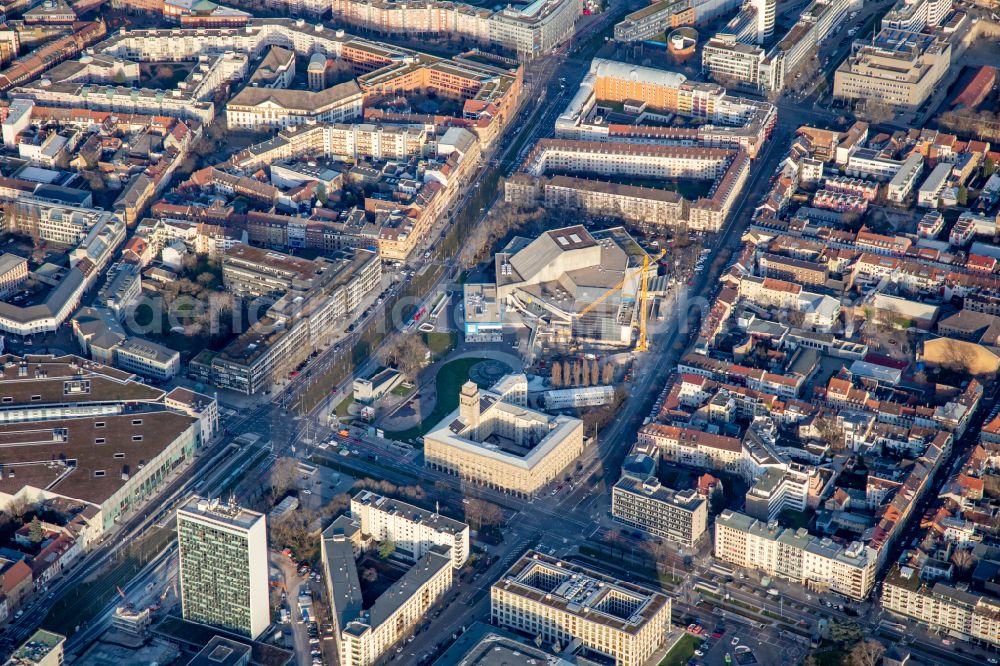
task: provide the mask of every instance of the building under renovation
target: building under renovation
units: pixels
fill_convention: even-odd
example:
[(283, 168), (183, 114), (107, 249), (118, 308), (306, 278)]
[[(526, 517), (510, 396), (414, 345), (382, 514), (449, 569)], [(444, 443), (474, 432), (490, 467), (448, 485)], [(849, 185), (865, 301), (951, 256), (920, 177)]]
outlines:
[(633, 340), (633, 326), (637, 319), (645, 252), (625, 230), (619, 227), (592, 233), (578, 225), (546, 232), (534, 239), (515, 237), (496, 257), (496, 297), (508, 314), (507, 324), (515, 323), (515, 312), (520, 323), (531, 330), (533, 345), (549, 343), (562, 344), (573, 342), (615, 346), (630, 346)]

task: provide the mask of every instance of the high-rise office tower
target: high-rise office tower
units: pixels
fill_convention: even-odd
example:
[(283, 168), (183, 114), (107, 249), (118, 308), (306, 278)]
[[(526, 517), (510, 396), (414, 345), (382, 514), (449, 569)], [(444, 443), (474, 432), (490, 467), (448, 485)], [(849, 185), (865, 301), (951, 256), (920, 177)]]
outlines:
[(776, 0), (750, 0), (750, 4), (756, 11), (756, 25), (757, 43), (763, 43), (770, 39), (773, 35), (776, 17)]
[(270, 625), (266, 523), (264, 515), (230, 504), (194, 497), (178, 509), (177, 515), (182, 611), (185, 619), (220, 627), (255, 639)]

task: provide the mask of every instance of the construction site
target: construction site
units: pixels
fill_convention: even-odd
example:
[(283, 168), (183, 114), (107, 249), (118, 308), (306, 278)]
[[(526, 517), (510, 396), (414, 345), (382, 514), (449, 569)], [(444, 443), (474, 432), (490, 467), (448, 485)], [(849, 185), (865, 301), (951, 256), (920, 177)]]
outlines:
[(487, 314), (498, 321), (477, 321), (477, 327), (521, 333), (527, 330), (529, 357), (536, 357), (557, 351), (604, 351), (645, 350), (647, 343), (646, 328), (652, 299), (664, 292), (654, 268), (660, 255), (650, 256), (622, 226), (591, 232), (579, 224), (545, 232), (533, 239), (516, 237), (495, 255), (496, 283), (466, 285), (466, 317)]

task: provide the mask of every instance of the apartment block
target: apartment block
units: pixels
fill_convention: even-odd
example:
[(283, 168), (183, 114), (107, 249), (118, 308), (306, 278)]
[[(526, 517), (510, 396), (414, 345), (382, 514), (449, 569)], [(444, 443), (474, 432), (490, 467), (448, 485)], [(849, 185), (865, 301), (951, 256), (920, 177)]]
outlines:
[[(655, 476), (629, 471), (627, 461), (622, 476), (612, 489), (612, 515), (614, 519), (628, 526), (637, 528), (689, 548), (695, 548), (707, 530), (708, 510), (708, 501), (700, 496), (693, 490), (674, 491), (661, 485)], [(646, 458), (652, 462), (647, 456), (641, 455), (636, 457)]]
[[(743, 149), (586, 141), (559, 139), (542, 139), (531, 150), (517, 173), (505, 183), (504, 197), (507, 202), (526, 204), (541, 198), (553, 204), (616, 213), (637, 222), (649, 224), (675, 224), (684, 219), (683, 212), (687, 210), (686, 222), (693, 229), (716, 230), (721, 228), (749, 173), (750, 158)], [(652, 188), (601, 182), (602, 178), (618, 176), (660, 179), (685, 179), (714, 181), (709, 195), (687, 202), (674, 192)], [(546, 178), (553, 171), (558, 175)]]
[(316, 280), (326, 267), (321, 262), (301, 258), (244, 244), (238, 244), (227, 251), (223, 263), (223, 279), (227, 291), (240, 298), (278, 297), (292, 290), (303, 291), (310, 289)]
[(945, 631), (964, 639), (983, 643), (994, 646), (1000, 646), (1000, 602), (995, 598), (951, 585), (943, 581), (934, 582), (922, 579), (916, 570), (907, 566), (894, 566), (884, 581), (882, 595), (882, 607), (893, 614), (925, 624), (931, 631)]
[[(355, 312), (366, 296), (381, 286), (381, 261), (376, 253), (358, 249), (351, 256), (308, 262), (275, 252), (274, 262), (258, 267), (242, 262), (249, 254), (243, 254), (238, 265), (234, 265), (230, 273), (234, 284), (251, 294), (291, 283), (291, 289), (273, 301), (259, 320), (217, 354), (206, 359), (213, 382), (218, 386), (239, 391), (249, 395), (267, 389), (275, 379), (290, 372), (318, 346), (329, 343), (334, 333), (349, 315)], [(256, 257), (259, 252), (264, 260), (269, 252), (243, 245)], [(316, 274), (309, 273), (309, 265), (315, 266)], [(295, 260), (289, 263), (283, 257)]]
[(674, 426), (652, 423), (641, 428), (638, 434), (637, 441), (640, 446), (651, 447), (663, 460), (705, 469), (715, 469), (737, 473), (741, 473), (744, 457), (743, 445), (740, 439)]
[(615, 25), (614, 32), (615, 40), (619, 42), (637, 42), (652, 39), (670, 32), (677, 27), (694, 24), (696, 20), (696, 13), (691, 0), (662, 0), (650, 4), (625, 16), (623, 20)]
[(324, 123), (344, 123), (362, 117), (364, 94), (355, 81), (349, 81), (315, 92), (281, 88), (259, 87), (248, 85), (227, 102), (225, 111), (227, 124), (230, 128), (239, 128), (252, 131), (283, 129), (303, 124)]
[(179, 373), (180, 369), (180, 354), (176, 351), (148, 340), (135, 337), (129, 337), (124, 341), (113, 348), (113, 356), (116, 367), (138, 375), (160, 381), (166, 381)]
[(453, 566), (457, 569), (462, 567), (469, 558), (469, 526), (461, 522), (398, 500), (391, 499), (368, 491), (361, 491), (351, 499), (351, 516), (359, 522), (362, 534), (378, 541), (391, 540), (395, 545), (397, 555), (402, 554), (415, 563), (435, 546), (447, 546), (453, 558)]
[(914, 151), (907, 158), (899, 170), (888, 183), (886, 191), (888, 200), (901, 205), (913, 191), (923, 172), (924, 164), (924, 158), (919, 152)]
[(748, 515), (764, 522), (775, 520), (786, 510), (801, 512), (807, 510), (811, 477), (808, 473), (791, 469), (766, 468), (757, 478), (746, 494), (745, 510)]
[(264, 515), (238, 506), (193, 496), (177, 510), (177, 526), (180, 594), (184, 619), (219, 627), (255, 639), (270, 626), (269, 575), (266, 521)]
[(582, 5), (572, 0), (537, 0), (522, 8), (508, 7), (495, 12), (461, 3), (442, 4), (431, 2), (377, 2), (373, 0), (334, 0), (332, 7), (333, 16), (338, 22), (386, 34), (409, 35), (446, 35), (453, 38), (461, 38), (484, 45), (500, 47), (517, 54), (521, 59), (532, 59), (549, 53), (574, 34), (576, 21), (582, 10)]
[(447, 593), (453, 583), (454, 561), (450, 546), (430, 545), (425, 552), (401, 578), (395, 582), (369, 606), (365, 607), (356, 560), (355, 544), (336, 520), (322, 535), (321, 552), (328, 598), (330, 605), (340, 666), (369, 666), (375, 663), (395, 645), (410, 636), (427, 611)]
[(802, 528), (795, 530), (781, 528), (776, 521), (762, 522), (748, 515), (726, 510), (715, 521), (715, 557), (738, 566), (781, 577), (803, 585), (816, 592), (836, 592), (859, 601), (867, 598), (875, 582), (877, 556), (874, 550), (859, 542), (854, 542), (845, 548), (826, 538), (816, 538)]
[(543, 642), (565, 646), (576, 641), (614, 661), (617, 666), (641, 666), (665, 640), (671, 619), (671, 605), (669, 597), (641, 586), (615, 579), (577, 564), (550, 557), (534, 551), (528, 551), (490, 588), (492, 623), (537, 637)]

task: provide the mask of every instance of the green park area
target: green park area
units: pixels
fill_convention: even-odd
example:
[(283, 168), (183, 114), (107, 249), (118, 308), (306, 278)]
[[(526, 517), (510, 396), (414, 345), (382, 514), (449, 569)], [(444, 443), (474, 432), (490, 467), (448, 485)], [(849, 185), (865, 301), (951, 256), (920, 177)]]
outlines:
[(437, 398), (433, 408), (420, 424), (402, 431), (387, 433), (394, 439), (401, 441), (407, 441), (422, 436), (452, 411), (457, 408), (460, 388), (469, 378), (469, 372), (471, 368), (485, 359), (476, 357), (458, 359), (445, 364), (438, 370), (435, 380)]
[(684, 666), (694, 654), (694, 652), (701, 643), (700, 639), (686, 632), (674, 645), (668, 652), (660, 662), (658, 666)]

